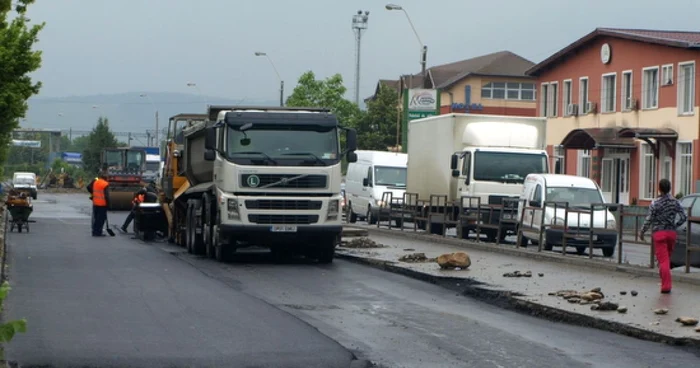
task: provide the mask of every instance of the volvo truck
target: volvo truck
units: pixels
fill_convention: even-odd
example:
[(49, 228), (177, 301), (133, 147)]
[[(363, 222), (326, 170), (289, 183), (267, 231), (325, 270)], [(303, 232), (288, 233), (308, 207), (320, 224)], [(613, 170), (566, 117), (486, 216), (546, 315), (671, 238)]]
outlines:
[[(172, 198), (166, 210), (172, 239), (179, 238), (192, 254), (204, 254), (223, 262), (238, 248), (253, 246), (265, 247), (280, 255), (303, 254), (324, 263), (331, 263), (342, 231), (340, 205), (341, 199), (341, 161), (356, 162), (356, 130), (340, 126), (336, 116), (326, 109), (271, 107), (241, 107), (211, 106), (205, 120), (189, 119), (175, 133), (173, 139), (183, 145), (168, 145), (176, 150), (166, 169), (173, 168), (187, 179), (179, 185), (169, 185)], [(341, 147), (341, 133), (345, 133), (345, 148)]]

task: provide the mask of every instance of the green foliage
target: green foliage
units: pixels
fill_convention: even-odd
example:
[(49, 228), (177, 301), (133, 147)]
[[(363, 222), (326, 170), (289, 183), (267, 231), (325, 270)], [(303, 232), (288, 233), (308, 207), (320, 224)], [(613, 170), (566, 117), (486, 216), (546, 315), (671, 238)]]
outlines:
[[(7, 159), (13, 130), (18, 127), (18, 120), (25, 115), (28, 107), (27, 100), (33, 95), (37, 94), (41, 86), (41, 82), (33, 82), (29, 74), (39, 69), (41, 62), (41, 52), (32, 49), (38, 38), (38, 34), (45, 24), (29, 25), (26, 13), (27, 8), (35, 0), (14, 0), (14, 10), (17, 14), (11, 14), (13, 5), (11, 0), (0, 0), (0, 87), (0, 140), (0, 171)], [(13, 17), (9, 21), (8, 17)]]
[(70, 144), (69, 148), (64, 151), (76, 152), (80, 152), (80, 153), (84, 152), (87, 148), (89, 144), (90, 140), (89, 141), (89, 136), (85, 135), (87, 136), (81, 136), (74, 139), (70, 142)]
[(356, 127), (358, 132), (358, 145), (360, 149), (367, 150), (375, 150), (386, 151), (390, 147), (396, 146), (397, 142), (397, 119), (399, 115), (398, 104), (398, 95), (397, 91), (382, 84), (378, 93), (375, 99), (368, 102), (368, 110), (358, 122)]
[(676, 194), (675, 197), (676, 199), (680, 199), (685, 195), (681, 192), (680, 192)]
[[(7, 322), (0, 324), (0, 342), (5, 343), (10, 342), (16, 333), (26, 333), (27, 327), (27, 323), (25, 319), (16, 320)], [(8, 294), (11, 289), (8, 282), (4, 281), (0, 287), (0, 309), (2, 305)], [(0, 359), (4, 358), (4, 352), (0, 349)]]
[(354, 127), (357, 121), (362, 114), (358, 106), (352, 102), (344, 98), (347, 89), (343, 84), (343, 80), (341, 74), (336, 74), (323, 80), (317, 80), (313, 71), (309, 71), (300, 76), (295, 88), (286, 101), (286, 105), (292, 107), (305, 107), (328, 108), (335, 114), (342, 125)]
[(63, 172), (67, 173), (70, 177), (76, 179), (81, 178), (85, 179), (91, 176), (83, 168), (72, 165), (67, 163), (61, 159), (57, 157), (52, 164), (51, 168), (55, 174), (59, 174)]
[(104, 117), (100, 117), (96, 125), (87, 137), (87, 145), (83, 151), (82, 159), (86, 171), (91, 174), (94, 174), (98, 172), (100, 168), (102, 150), (108, 148), (112, 148), (120, 146), (115, 136), (110, 129), (108, 119)]

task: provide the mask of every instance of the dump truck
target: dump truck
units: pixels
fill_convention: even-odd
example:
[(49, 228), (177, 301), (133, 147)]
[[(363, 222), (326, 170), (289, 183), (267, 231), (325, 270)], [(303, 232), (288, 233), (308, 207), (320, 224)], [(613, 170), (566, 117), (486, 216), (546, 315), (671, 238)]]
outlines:
[[(211, 106), (204, 118), (196, 114), (182, 114), (170, 119), (168, 152), (163, 181), (166, 217), (169, 224), (169, 239), (187, 247), (189, 253), (203, 254), (223, 262), (240, 247), (259, 246), (270, 248), (275, 255), (303, 254), (324, 263), (331, 263), (342, 231), (340, 207), (341, 195), (341, 162), (344, 157), (351, 163), (357, 160), (355, 130), (340, 126), (335, 115), (326, 109), (266, 107)], [(346, 147), (341, 149), (340, 132), (346, 132)]]
[(101, 158), (102, 169), (106, 174), (110, 189), (110, 210), (130, 210), (132, 206), (131, 203), (135, 192), (144, 185), (142, 178), (146, 162), (146, 153), (143, 149), (127, 148), (120, 147), (118, 148), (107, 148), (102, 151)]
[[(488, 206), (502, 205), (504, 198), (518, 198), (522, 191), (525, 177), (532, 173), (548, 173), (548, 156), (546, 151), (545, 118), (453, 113), (410, 121), (408, 135), (408, 159), (406, 192), (417, 193), (419, 198), (427, 200), (432, 196), (445, 195), (444, 202), (451, 203), (462, 201), (464, 197), (478, 198), (479, 202), (470, 200), (471, 205)], [(499, 223), (500, 211), (483, 211), (481, 221), (486, 224)], [(429, 230), (433, 233), (443, 233), (444, 225), (440, 216), (431, 221)], [(491, 228), (480, 231), (492, 241), (496, 238), (498, 230)], [(501, 233), (501, 238), (515, 232), (516, 224), (507, 226)], [(518, 210), (516, 206), (510, 210), (515, 217)], [(472, 228), (468, 227), (462, 234), (467, 235)]]

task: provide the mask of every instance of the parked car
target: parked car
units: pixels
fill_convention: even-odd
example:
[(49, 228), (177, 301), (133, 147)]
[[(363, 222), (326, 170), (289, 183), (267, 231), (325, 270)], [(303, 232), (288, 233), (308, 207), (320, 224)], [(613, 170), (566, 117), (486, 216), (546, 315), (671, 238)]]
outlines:
[[(684, 266), (686, 262), (686, 236), (688, 223), (687, 222), (677, 229), (677, 243), (671, 255), (671, 268)], [(686, 209), (691, 208), (691, 217), (700, 217), (700, 193), (694, 193), (683, 197), (680, 201), (682, 206)], [(700, 224), (694, 224), (691, 225), (691, 243), (695, 246), (700, 245)], [(692, 252), (690, 255), (690, 267), (700, 267), (700, 252)]]
[(15, 172), (13, 176), (12, 186), (16, 189), (22, 190), (26, 190), (30, 191), (32, 199), (36, 200), (38, 195), (36, 181), (36, 174), (32, 172)]
[[(535, 242), (539, 241), (540, 225), (543, 221), (547, 225), (563, 225), (566, 216), (564, 208), (555, 208), (551, 206), (545, 206), (545, 202), (568, 202), (570, 210), (590, 211), (591, 205), (605, 203), (603, 194), (599, 186), (592, 180), (585, 177), (557, 174), (531, 174), (526, 177), (518, 211), (518, 218), (522, 220), (522, 243), (526, 244), (528, 240)], [(568, 231), (573, 235), (578, 234), (585, 235), (593, 226), (593, 248), (601, 249), (605, 257), (612, 257), (615, 251), (617, 243), (617, 224), (610, 208), (601, 207), (592, 213), (580, 214), (568, 213)], [(561, 246), (563, 242), (563, 230), (559, 228), (545, 228), (543, 249), (551, 251), (553, 246)], [(574, 246), (578, 254), (584, 254), (588, 248), (589, 242), (588, 237), (582, 238), (567, 237), (567, 246)], [(523, 204), (529, 207), (526, 210)]]

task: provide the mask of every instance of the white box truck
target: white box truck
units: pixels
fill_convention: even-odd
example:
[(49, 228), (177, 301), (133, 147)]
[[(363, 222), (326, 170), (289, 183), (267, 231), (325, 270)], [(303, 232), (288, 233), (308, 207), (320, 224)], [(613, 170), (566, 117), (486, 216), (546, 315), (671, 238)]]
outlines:
[[(410, 121), (408, 133), (407, 193), (417, 193), (421, 200), (429, 200), (431, 195), (446, 195), (448, 203), (459, 203), (462, 197), (479, 197), (482, 205), (500, 205), (504, 198), (518, 198), (523, 190), (524, 179), (531, 173), (548, 173), (548, 158), (546, 150), (545, 128), (546, 118), (467, 114), (446, 114)], [(498, 223), (499, 212), (483, 212), (481, 222)], [(429, 228), (432, 233), (442, 233), (444, 224), (440, 222), (433, 222)], [(482, 232), (492, 241), (496, 238), (497, 230), (484, 228)], [(501, 233), (502, 238), (516, 230), (514, 224)], [(471, 226), (465, 230), (474, 230)], [(463, 231), (464, 237), (469, 231)], [(457, 207), (447, 209), (454, 211)]]

